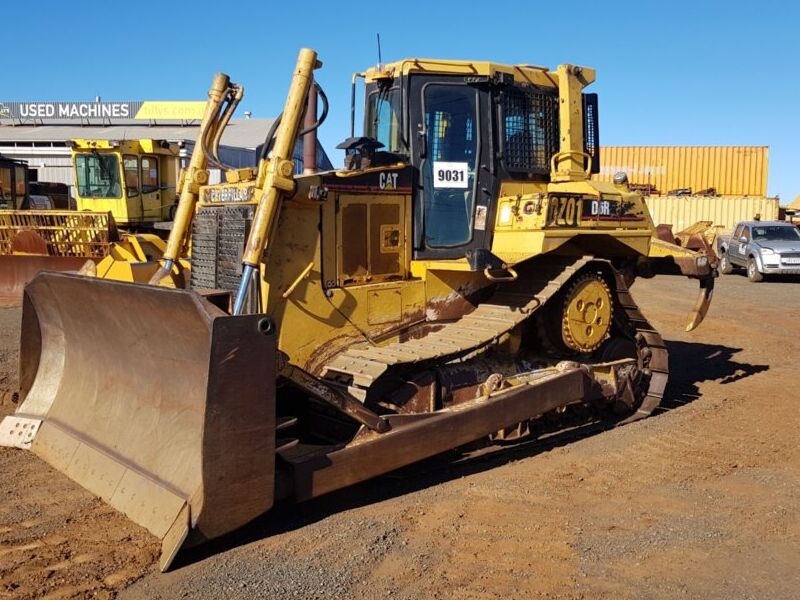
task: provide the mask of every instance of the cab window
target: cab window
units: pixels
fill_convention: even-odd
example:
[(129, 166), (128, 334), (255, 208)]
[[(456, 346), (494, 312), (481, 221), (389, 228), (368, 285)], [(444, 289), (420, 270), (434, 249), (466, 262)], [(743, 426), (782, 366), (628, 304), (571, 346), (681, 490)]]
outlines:
[(749, 227), (745, 227), (742, 233), (742, 235), (745, 239), (746, 243), (751, 241), (751, 232)]
[(546, 175), (550, 170), (550, 159), (558, 150), (558, 95), (554, 92), (540, 90), (531, 86), (513, 86), (504, 90), (501, 97), (504, 162), (509, 172), (517, 176), (537, 174)]
[(401, 93), (399, 88), (385, 88), (381, 87), (369, 93), (367, 105), (367, 110), (365, 127), (366, 135), (384, 144), (382, 150), (399, 154), (407, 153), (401, 134)]
[(117, 155), (113, 154), (85, 153), (77, 155), (75, 159), (76, 176), (79, 196), (85, 198), (120, 198), (122, 194), (119, 167), (119, 161)]
[(141, 174), (142, 192), (146, 194), (158, 191), (159, 189), (159, 183), (158, 160), (153, 157), (145, 157), (147, 156), (141, 158)]
[(475, 89), (463, 85), (429, 84), (424, 87), (423, 93), (426, 158), (422, 170), (424, 194), (424, 237), (426, 246), (434, 248), (453, 247), (465, 244), (471, 240), (475, 199), (476, 166), (478, 158), (478, 147), (477, 93)]
[(736, 229), (733, 236), (733, 239), (737, 241), (740, 239), (742, 235), (743, 225), (740, 224)]
[(125, 182), (128, 197), (129, 196), (136, 196), (139, 194), (140, 188), (139, 161), (137, 156), (133, 155), (123, 155), (123, 163)]

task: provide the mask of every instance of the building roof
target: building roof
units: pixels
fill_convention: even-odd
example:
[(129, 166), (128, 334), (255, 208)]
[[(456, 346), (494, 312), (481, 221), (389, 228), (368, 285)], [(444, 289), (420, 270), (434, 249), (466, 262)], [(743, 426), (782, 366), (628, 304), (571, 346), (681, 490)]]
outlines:
[[(58, 125), (20, 125), (0, 124), (0, 144), (24, 142), (67, 142), (73, 139), (107, 139), (111, 140), (136, 139), (162, 139), (170, 141), (194, 141), (200, 124), (186, 125), (145, 125), (140, 121), (132, 121), (130, 124), (105, 125), (107, 126), (70, 124)], [(274, 119), (233, 119), (226, 128), (221, 141), (221, 145), (233, 147), (254, 149), (262, 143)]]

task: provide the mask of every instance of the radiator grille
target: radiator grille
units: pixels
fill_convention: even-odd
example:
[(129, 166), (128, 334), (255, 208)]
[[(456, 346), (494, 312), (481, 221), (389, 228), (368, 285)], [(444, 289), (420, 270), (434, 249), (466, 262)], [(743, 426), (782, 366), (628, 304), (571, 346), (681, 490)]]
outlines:
[(200, 209), (193, 221), (191, 267), (191, 284), (193, 288), (220, 289), (231, 291), (237, 290), (242, 272), (242, 255), (252, 220), (254, 208), (251, 204), (247, 206), (229, 206)]

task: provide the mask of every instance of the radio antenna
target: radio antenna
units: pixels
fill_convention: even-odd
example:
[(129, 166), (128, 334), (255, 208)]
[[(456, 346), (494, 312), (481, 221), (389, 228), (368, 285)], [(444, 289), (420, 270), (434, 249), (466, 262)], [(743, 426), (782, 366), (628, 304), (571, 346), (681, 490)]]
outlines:
[(378, 61), (378, 65), (379, 69), (382, 68), (382, 60), (381, 45), (380, 34), (378, 33), (376, 34), (377, 38), (377, 43)]

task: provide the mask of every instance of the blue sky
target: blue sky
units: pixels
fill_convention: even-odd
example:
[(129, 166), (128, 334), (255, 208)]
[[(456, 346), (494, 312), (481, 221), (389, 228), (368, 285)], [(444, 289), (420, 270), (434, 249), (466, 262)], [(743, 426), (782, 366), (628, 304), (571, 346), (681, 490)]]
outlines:
[[(797, 165), (800, 142), (800, 84), (795, 70), (800, 53), (800, 7), (792, 2), (571, 2), (421, 2), (417, 0), (352, 4), (339, 2), (280, 3), (276, 2), (227, 3), (166, 1), (149, 3), (44, 0), (35, 3), (7, 2), (0, 10), (4, 57), (0, 101), (89, 100), (100, 94), (104, 100), (203, 99), (214, 71), (224, 71), (247, 88), (239, 113), (249, 109), (255, 118), (273, 116), (280, 112), (298, 47), (316, 48), (325, 67), (316, 75), (331, 99), (331, 113), (321, 132), (321, 140), (337, 165), (342, 154), (333, 147), (348, 135), (350, 75), (377, 62), (375, 32), (381, 33), (384, 62), (406, 57), (469, 59), (554, 66), (566, 62), (597, 68), (597, 82), (588, 90), (600, 93), (601, 138), (604, 145), (768, 145), (770, 149), (769, 192), (787, 203), (800, 193)], [(578, 12), (569, 18), (567, 7)]]

